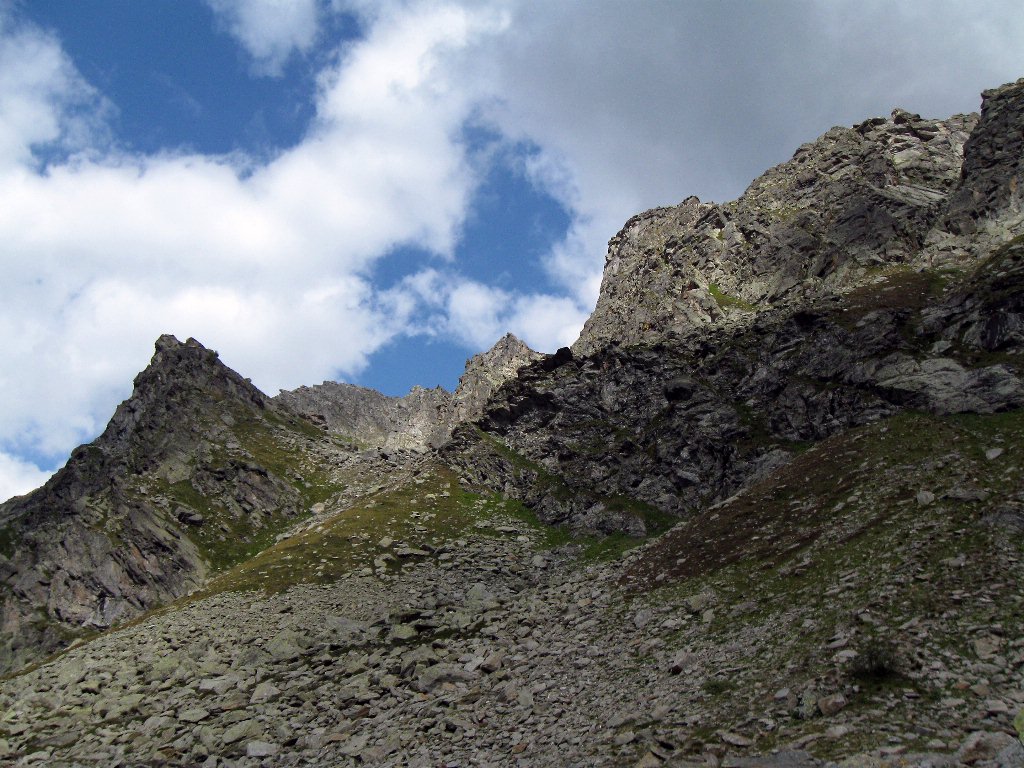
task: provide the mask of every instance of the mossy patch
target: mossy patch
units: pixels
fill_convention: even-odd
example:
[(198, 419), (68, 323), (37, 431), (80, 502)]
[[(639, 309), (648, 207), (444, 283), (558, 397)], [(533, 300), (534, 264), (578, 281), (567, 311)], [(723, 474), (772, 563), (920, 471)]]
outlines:
[[(712, 611), (699, 626), (702, 642), (716, 648), (746, 636), (750, 658), (729, 658), (735, 664), (756, 666), (768, 708), (772, 691), (786, 686), (798, 691), (811, 679), (825, 691), (844, 690), (849, 715), (868, 723), (842, 743), (846, 755), (851, 744), (876, 749), (878, 717), (910, 722), (917, 708), (940, 709), (940, 700), (962, 695), (952, 685), (971, 671), (964, 661), (975, 657), (971, 643), (981, 627), (1018, 627), (1024, 624), (1024, 605), (1017, 584), (1024, 543), (990, 521), (993, 511), (1024, 484), (1019, 460), (1010, 453), (1024, 441), (1024, 410), (990, 415), (935, 416), (908, 412), (824, 441), (745, 493), (682, 524), (651, 545), (628, 570), (623, 581), (644, 604), (684, 606), (688, 598), (707, 591), (715, 596)], [(723, 719), (742, 718), (752, 704), (748, 684), (735, 691), (715, 691), (716, 706)], [(822, 721), (812, 718), (788, 732), (788, 740), (820, 730)], [(835, 743), (826, 741), (814, 746), (815, 755), (825, 758), (839, 754)], [(934, 659), (954, 673), (938, 678), (928, 671)], [(776, 746), (771, 733), (757, 738), (758, 750)], [(685, 626), (678, 631), (681, 646), (693, 641)], [(1005, 449), (995, 460), (985, 455), (993, 446)]]
[(486, 496), (465, 491), (449, 469), (435, 465), (428, 471), (399, 488), (370, 495), (330, 518), (276, 544), (213, 580), (202, 594), (225, 591), (260, 589), (277, 593), (299, 583), (330, 583), (361, 568), (379, 571), (382, 562), (387, 570), (439, 556), (439, 551), (467, 536), (503, 537), (516, 534), (508, 521), (519, 520), (531, 527), (545, 528), (519, 504), (496, 495)]
[(720, 308), (727, 310), (738, 310), (748, 312), (756, 311), (757, 307), (739, 297), (733, 296), (724, 292), (714, 283), (710, 283), (708, 287), (708, 292), (716, 302)]

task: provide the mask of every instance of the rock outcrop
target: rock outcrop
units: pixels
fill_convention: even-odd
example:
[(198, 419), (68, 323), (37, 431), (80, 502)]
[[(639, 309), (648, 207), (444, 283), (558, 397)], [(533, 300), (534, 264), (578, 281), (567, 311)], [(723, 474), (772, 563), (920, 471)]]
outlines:
[(423, 452), (443, 445), (457, 425), (477, 419), (482, 413), (488, 398), (503, 383), (514, 378), (521, 367), (542, 357), (509, 332), (489, 350), (474, 356), (468, 362), (454, 394), (439, 387), (429, 390), (416, 386), (404, 397), (388, 397), (374, 390), (345, 383), (334, 382), (282, 392), (274, 399), (331, 433), (351, 440), (355, 445), (366, 448), (405, 449)]
[(971, 135), (966, 146), (961, 181), (946, 205), (945, 227), (954, 233), (979, 234), (994, 229), (999, 236), (1019, 226), (1022, 212), (1022, 194), (1020, 187), (1024, 179), (1024, 140), (1022, 136), (1021, 95), (1024, 80), (982, 93), (982, 123)]
[(509, 332), (489, 350), (474, 356), (468, 360), (453, 397), (451, 413), (447, 420), (448, 433), (459, 424), (475, 421), (481, 416), (489, 399), (501, 385), (516, 378), (518, 371), (526, 365), (545, 356), (535, 351)]
[(445, 424), (451, 408), (452, 395), (442, 388), (426, 389), (416, 386), (404, 397), (389, 397), (374, 390), (346, 383), (326, 381), (319, 385), (305, 386), (278, 394), (275, 399), (283, 405), (331, 433), (352, 441), (355, 446), (424, 451), (443, 442), (446, 436)]
[(203, 584), (212, 566), (222, 566), (268, 544), (267, 533), (305, 512), (302, 492), (272, 457), (293, 453), (303, 436), (301, 424), (218, 359), (217, 354), (191, 339), (182, 344), (172, 336), (159, 338), (151, 364), (136, 378), (133, 395), (119, 406), (104, 432), (92, 443), (76, 449), (66, 465), (39, 490), (0, 505), (0, 525), (6, 546), (0, 556), (0, 591), (4, 603), (0, 628), (0, 670), (8, 670), (66, 643), (81, 632), (102, 629), (187, 593)]
[(595, 310), (573, 348), (577, 354), (590, 354), (609, 344), (630, 346), (667, 333), (684, 334), (695, 328), (746, 322), (759, 311), (812, 295), (835, 293), (856, 285), (882, 266), (915, 263), (930, 229), (959, 181), (965, 143), (979, 119), (974, 115), (931, 121), (895, 109), (889, 119), (872, 119), (852, 128), (834, 128), (817, 140), (801, 147), (790, 161), (766, 172), (736, 201), (726, 204), (703, 203), (693, 196), (676, 207), (655, 209), (633, 217), (609, 243), (601, 293)]
[[(517, 490), (550, 521), (569, 523), (583, 530), (636, 529), (637, 519), (594, 517), (593, 495), (631, 498), (677, 516), (725, 498), (787, 460), (805, 444), (908, 408), (938, 413), (991, 412), (1021, 407), (1024, 397), (1021, 375), (1020, 237), (1024, 229), (1015, 192), (1020, 159), (1017, 137), (1024, 129), (1024, 80), (987, 93), (982, 114), (932, 122), (899, 110), (851, 129), (835, 129), (797, 151), (793, 160), (762, 175), (737, 202), (718, 207), (690, 199), (677, 206), (635, 216), (611, 242), (599, 304), (570, 355), (529, 365), (491, 400), (480, 424), (505, 447), (559, 480), (539, 499), (534, 476), (503, 462), (480, 440), (464, 470), (477, 476), (481, 451), (492, 453), (488, 480), (496, 490)], [(984, 237), (963, 235), (964, 217), (983, 222)]]

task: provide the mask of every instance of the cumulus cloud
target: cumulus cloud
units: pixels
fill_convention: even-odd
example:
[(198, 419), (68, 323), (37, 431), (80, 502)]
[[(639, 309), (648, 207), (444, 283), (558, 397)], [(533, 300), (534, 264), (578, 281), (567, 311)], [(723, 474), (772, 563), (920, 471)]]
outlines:
[(288, 59), (294, 52), (303, 53), (309, 51), (317, 39), (321, 8), (317, 0), (205, 0), (229, 32), (245, 49), (252, 58), (256, 71), (261, 74), (273, 76), (279, 75)]
[[(457, 136), (471, 106), (468, 97), (450, 91), (435, 62), (443, 52), (496, 29), (501, 19), (456, 8), (428, 7), (415, 14), (384, 17), (320, 77), (316, 119), (304, 141), (258, 167), (245, 158), (171, 154), (138, 157), (110, 152), (96, 156), (78, 155), (40, 170), (32, 150), (40, 141), (58, 141), (67, 100), (91, 92), (50, 38), (37, 34), (35, 46), (20, 46), (32, 87), (39, 87), (36, 109), (51, 120), (34, 133), (27, 127), (10, 133), (6, 165), (0, 168), (0, 241), (4, 241), (5, 303), (0, 310), (0, 328), (12, 342), (0, 349), (0, 383), (6, 396), (0, 410), (1, 445), (55, 456), (97, 433), (152, 352), (152, 341), (163, 331), (193, 337), (221, 350), (223, 358), (268, 391), (360, 371), (373, 351), (403, 329), (413, 305), (408, 298), (378, 294), (365, 276), (374, 259), (403, 242), (444, 254), (451, 252), (477, 180)], [(19, 93), (33, 93), (22, 80), (0, 83), (0, 104), (22, 108)]]
[(94, 142), (101, 127), (104, 112), (109, 108), (94, 89), (83, 80), (56, 40), (50, 35), (32, 26), (16, 23), (0, 6), (0, 169), (21, 163), (34, 163), (33, 150), (58, 147), (66, 152), (84, 148)]
[(531, 161), (534, 178), (575, 214), (571, 233), (548, 254), (547, 268), (583, 306), (594, 300), (607, 240), (633, 214), (650, 207), (675, 203), (692, 194), (722, 202), (738, 196), (750, 180), (835, 124), (850, 124), (899, 106), (936, 117), (977, 109), (979, 90), (1024, 76), (1024, 59), (1018, 42), (1024, 34), (1024, 11), (1017, 2), (992, 2), (982, 7), (954, 2), (801, 2), (754, 4), (737, 0), (679, 3), (594, 0), (585, 4), (519, 2), (507, 6), (512, 18), (507, 33), (488, 43), (486, 53), (471, 46), (455, 52), (460, 73), (481, 93), (481, 114), (507, 136), (527, 139), (541, 149)]
[(23, 494), (43, 484), (52, 473), (40, 471), (36, 466), (0, 451), (0, 503), (14, 496)]
[(570, 297), (539, 293), (527, 293), (508, 291), (454, 274), (428, 269), (407, 277), (395, 293), (410, 301), (408, 318), (416, 320), (410, 326), (410, 332), (454, 338), (474, 350), (486, 350), (510, 330), (535, 350), (550, 352), (574, 342), (589, 313)]

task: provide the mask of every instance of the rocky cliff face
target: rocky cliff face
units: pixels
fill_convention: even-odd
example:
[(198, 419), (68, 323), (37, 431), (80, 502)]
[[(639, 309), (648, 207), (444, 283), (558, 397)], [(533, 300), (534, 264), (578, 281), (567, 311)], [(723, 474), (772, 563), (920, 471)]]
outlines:
[(373, 390), (345, 383), (325, 382), (321, 385), (282, 392), (274, 399), (330, 432), (349, 439), (357, 446), (422, 451), (441, 446), (447, 439), (456, 425), (475, 420), (480, 416), (489, 397), (503, 383), (514, 378), (521, 367), (542, 357), (513, 335), (508, 333), (489, 350), (474, 356), (467, 362), (465, 371), (454, 394), (439, 387), (429, 390), (416, 386), (404, 397), (389, 397)]
[(1007, 768), (1024, 764), (1024, 645), (1024, 461), (1024, 218), (1018, 190), (1024, 146), (1024, 80), (984, 93), (982, 114), (932, 121), (904, 112), (828, 132), (724, 206), (689, 200), (634, 217), (611, 242), (599, 305), (574, 348), (539, 356), (510, 335), (470, 361), (455, 393), (417, 389), (402, 399), (330, 382), (268, 399), (197, 343), (165, 337), (106, 431), (38, 492), (0, 506), (3, 668), (14, 669), (76, 635), (187, 597), (0, 684), (0, 758), (61, 765), (434, 765), (438, 764), (695, 766)]
[(66, 466), (38, 491), (0, 505), (4, 547), (0, 560), (4, 617), (0, 626), (0, 669), (7, 670), (64, 644), (82, 632), (100, 629), (172, 600), (202, 585), (213, 567), (222, 567), (265, 546), (284, 523), (306, 512), (306, 481), (283, 470), (279, 457), (302, 454), (311, 429), (275, 405), (247, 381), (221, 363), (214, 352), (191, 339), (183, 344), (170, 335), (159, 338), (151, 364), (136, 379), (132, 396), (118, 407), (102, 436), (74, 451)]
[(457, 425), (477, 420), (482, 414), (490, 398), (501, 385), (516, 378), (521, 368), (544, 357), (530, 348), (513, 334), (507, 333), (489, 350), (474, 356), (467, 362), (465, 371), (454, 394), (451, 412), (447, 420), (448, 434)]
[(451, 406), (451, 394), (442, 388), (426, 389), (415, 387), (405, 397), (388, 397), (374, 390), (339, 382), (325, 382), (320, 385), (282, 392), (275, 398), (288, 408), (303, 415), (313, 423), (332, 433), (348, 439), (356, 446), (395, 449), (425, 450), (443, 441), (445, 434), (444, 423)]
[(762, 310), (810, 297), (840, 292), (863, 281), (873, 271), (888, 265), (919, 264), (928, 234), (954, 189), (965, 194), (958, 186), (965, 144), (977, 122), (977, 116), (959, 116), (945, 120), (929, 120), (895, 109), (889, 119), (872, 119), (852, 128), (834, 128), (817, 140), (801, 147), (790, 161), (766, 172), (736, 201), (726, 204), (703, 203), (693, 196), (673, 208), (660, 208), (637, 215), (610, 241), (600, 299), (573, 351), (588, 355), (609, 344), (630, 346), (667, 333), (684, 334), (695, 328), (743, 323)]
[[(655, 210), (633, 218), (610, 245), (601, 298), (571, 356), (532, 365), (491, 400), (481, 421), (485, 430), (558, 481), (539, 499), (535, 479), (506, 462), (487, 473), (496, 490), (521, 486), (549, 520), (592, 530), (641, 528), (642, 510), (626, 519), (592, 497), (629, 497), (676, 516), (725, 498), (793, 457), (804, 445), (910, 407), (935, 413), (996, 412), (1024, 405), (1020, 368), (1020, 205), (1015, 193), (1020, 151), (1016, 138), (1024, 124), (1024, 81), (986, 93), (982, 114), (932, 122), (897, 110), (889, 120), (870, 120), (852, 129), (835, 129), (798, 151), (792, 161), (762, 175), (737, 202), (719, 207), (689, 199), (676, 208)], [(472, 474), (488, 444), (478, 440), (465, 470)], [(964, 228), (986, 233), (965, 237)]]
[[(416, 388), (404, 398), (389, 398), (369, 389), (329, 382), (268, 398), (195, 340), (182, 343), (170, 335), (159, 338), (151, 364), (136, 378), (133, 395), (119, 406), (101, 437), (75, 451), (66, 466), (40, 490), (0, 506), (0, 528), (5, 546), (0, 553), (0, 589), (4, 599), (0, 637), (0, 671), (8, 670), (60, 647), (83, 632), (102, 629), (194, 591), (212, 575), (260, 551), (285, 530), (318, 511), (317, 504), (333, 496), (386, 486), (388, 476), (399, 476), (406, 451), (421, 452), (446, 440), (455, 420), (477, 417), (489, 393), (536, 354), (510, 334), (491, 350), (472, 359), (456, 393)], [(377, 448), (400, 452), (394, 457), (372, 451)]]

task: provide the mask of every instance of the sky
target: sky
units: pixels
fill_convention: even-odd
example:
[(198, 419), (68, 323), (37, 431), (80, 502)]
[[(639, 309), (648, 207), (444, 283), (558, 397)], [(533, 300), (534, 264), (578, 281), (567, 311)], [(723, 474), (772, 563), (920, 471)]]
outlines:
[(267, 393), (328, 380), (348, 381), (400, 396), (414, 385), (454, 387), (467, 359), (510, 330), (536, 349), (550, 352), (575, 340), (598, 295), (607, 242), (632, 214), (690, 196), (722, 202), (738, 197), (752, 179), (834, 125), (851, 125), (899, 106), (935, 118), (979, 109), (981, 90), (1024, 77), (1024, 8), (1012, 2), (637, 0), (471, 0), (0, 0), (0, 500), (40, 485), (78, 444), (95, 439), (148, 361), (160, 333), (196, 338)]

